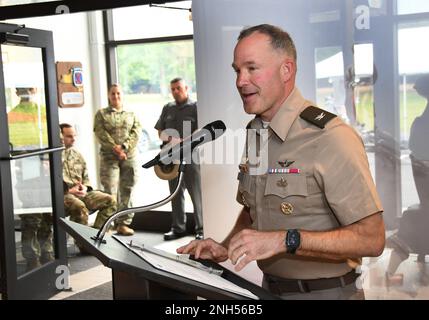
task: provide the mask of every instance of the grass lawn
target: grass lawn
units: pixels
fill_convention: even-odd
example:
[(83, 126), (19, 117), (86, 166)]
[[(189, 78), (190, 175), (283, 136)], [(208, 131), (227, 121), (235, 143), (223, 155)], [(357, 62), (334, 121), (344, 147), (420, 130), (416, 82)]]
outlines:
[[(400, 98), (400, 125), (401, 137), (408, 137), (412, 123), (416, 117), (421, 115), (425, 108), (426, 104), (426, 100), (420, 96), (412, 89), (408, 89), (407, 92), (406, 106), (404, 105), (403, 96), (403, 92), (401, 89)], [(356, 105), (357, 121), (364, 124), (367, 130), (374, 130), (373, 92), (369, 90), (361, 90), (359, 95), (358, 102)]]

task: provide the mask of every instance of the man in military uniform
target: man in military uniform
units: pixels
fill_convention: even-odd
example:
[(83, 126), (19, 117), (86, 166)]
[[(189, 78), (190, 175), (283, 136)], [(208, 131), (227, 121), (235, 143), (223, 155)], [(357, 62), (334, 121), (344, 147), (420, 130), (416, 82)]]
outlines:
[[(356, 287), (357, 274), (353, 268), (362, 256), (379, 256), (384, 249), (385, 233), (381, 205), (371, 176), (365, 151), (361, 139), (354, 130), (333, 114), (312, 106), (311, 102), (304, 99), (295, 85), (296, 66), (296, 49), (288, 33), (272, 25), (260, 25), (245, 29), (240, 34), (234, 52), (233, 68), (236, 72), (236, 85), (243, 102), (244, 111), (257, 116), (248, 124), (248, 133), (253, 132), (256, 136), (267, 135), (266, 143), (254, 143), (248, 139), (245, 153), (259, 155), (259, 160), (250, 158), (241, 166), (237, 200), (244, 206), (232, 231), (221, 244), (210, 239), (195, 241), (178, 249), (179, 253), (192, 253), (197, 258), (207, 258), (222, 262), (229, 258), (238, 272), (255, 259), (264, 273), (263, 287), (286, 299), (349, 299), (364, 296)], [(259, 163), (266, 163), (266, 168), (257, 168)]]
[[(197, 117), (197, 107), (196, 102), (190, 100), (188, 93), (188, 87), (182, 78), (176, 78), (170, 81), (170, 88), (175, 102), (171, 102), (164, 106), (160, 117), (155, 126), (159, 133), (160, 138), (165, 144), (168, 143), (174, 144), (179, 143), (198, 128)], [(171, 230), (164, 234), (164, 240), (171, 240), (186, 236), (186, 220), (184, 192), (186, 187), (190, 195), (194, 209), (194, 215), (196, 238), (203, 239), (203, 232), (202, 209), (200, 170), (199, 163), (193, 163), (197, 155), (193, 155), (190, 163), (185, 165), (185, 169), (183, 173), (184, 180), (176, 196), (172, 201), (172, 223)], [(173, 192), (178, 182), (178, 177), (169, 181), (169, 187), (171, 192)]]
[(55, 259), (54, 256), (54, 252), (52, 242), (53, 238), (52, 225), (52, 213), (42, 213), (40, 214), (32, 214), (20, 215), (21, 221), (21, 229), (22, 233), (21, 238), (22, 247), (21, 249), (23, 257), (26, 259), (26, 271), (29, 271)]
[(86, 162), (81, 153), (74, 148), (76, 133), (73, 127), (69, 124), (64, 123), (60, 125), (65, 149), (62, 154), (63, 174), (63, 180), (67, 188), (64, 197), (64, 204), (66, 216), (70, 216), (70, 220), (86, 225), (88, 224), (88, 216), (90, 211), (98, 211), (93, 227), (98, 229), (102, 227), (104, 223), (117, 209), (116, 200), (109, 194), (99, 191), (94, 190), (91, 185), (88, 174)]
[[(24, 214), (20, 215), (21, 223), (21, 252), (26, 261), (26, 271), (29, 271), (55, 259), (53, 246), (52, 213), (47, 212), (43, 213), (38, 213)], [(50, 192), (49, 175), (45, 170), (48, 165), (49, 157), (40, 157), (40, 175), (30, 178), (24, 178), (22, 170), (17, 169), (22, 165), (22, 161), (16, 161), (17, 170), (12, 172), (19, 177), (19, 181), (14, 189), (17, 193), (19, 199), (21, 203), (13, 203), (19, 207), (28, 208), (50, 207), (51, 203), (50, 198), (45, 196)], [(25, 88), (16, 88), (16, 95), (20, 98), (20, 102), (16, 107), (12, 109), (8, 115), (10, 117), (16, 116), (17, 119), (21, 119), (20, 125), (23, 129), (22, 132), (26, 133), (27, 137), (31, 137), (29, 144), (37, 144), (39, 130), (37, 118), (39, 107), (35, 100), (38, 88), (30, 87)], [(12, 134), (11, 139), (12, 144), (21, 144), (13, 139), (18, 137)], [(41, 108), (42, 116), (45, 112), (46, 108)], [(27, 117), (20, 117), (23, 113)]]
[[(136, 147), (141, 133), (141, 125), (134, 113), (123, 109), (122, 98), (122, 90), (119, 85), (115, 84), (109, 88), (109, 107), (98, 110), (95, 116), (94, 123), (94, 132), (100, 144), (100, 179), (105, 191), (117, 198), (118, 210), (123, 210), (131, 206), (131, 198), (132, 190), (136, 182), (137, 176), (136, 159), (137, 151)], [(124, 235), (132, 235), (135, 231), (128, 226), (132, 223), (133, 214), (129, 214), (121, 217), (116, 221), (118, 233)]]

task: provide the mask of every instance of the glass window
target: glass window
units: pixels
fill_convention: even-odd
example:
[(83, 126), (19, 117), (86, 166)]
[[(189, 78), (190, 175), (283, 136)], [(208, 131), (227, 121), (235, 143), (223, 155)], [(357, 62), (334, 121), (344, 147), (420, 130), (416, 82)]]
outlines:
[[(17, 226), (15, 238), (16, 248), (17, 272), (19, 276), (45, 263), (49, 262), (52, 257), (53, 236), (52, 223), (51, 174), (51, 159), (49, 154), (35, 156), (31, 156), (11, 161), (12, 198), (14, 219)], [(8, 45), (1, 45), (2, 57), (5, 85), (7, 120), (9, 139), (9, 146), (11, 155), (17, 155), (48, 147), (47, 114), (45, 98), (45, 86), (42, 50), (38, 48)], [(40, 261), (35, 254), (38, 250), (40, 254)], [(34, 243), (36, 232), (38, 241)]]
[(371, 171), (375, 176), (374, 147), (374, 112), (373, 89), (373, 49), (372, 44), (358, 44), (353, 46), (354, 56), (354, 64), (346, 67), (346, 75), (344, 72), (344, 61), (343, 52), (341, 47), (330, 47), (316, 48), (316, 68), (317, 90), (317, 104), (326, 110), (338, 115), (347, 123), (353, 126), (360, 134), (364, 142), (368, 154)]
[[(36, 263), (35, 251), (39, 251), (42, 264), (50, 261), (46, 259), (52, 255), (53, 238), (52, 221), (51, 177), (50, 156), (46, 155), (25, 158), (17, 160), (11, 162), (12, 190), (15, 220), (20, 221), (19, 232), (16, 233), (16, 244), (17, 250), (16, 257), (18, 268), (18, 276), (38, 266)], [(34, 233), (39, 241), (34, 244)]]
[(401, 110), (401, 142), (407, 143), (410, 133), (411, 123), (417, 115), (421, 114), (425, 105), (420, 102), (421, 98), (413, 88), (413, 83), (420, 74), (425, 73), (429, 73), (429, 63), (426, 62), (429, 55), (429, 45), (420, 40), (426, 38), (429, 33), (429, 24), (413, 26), (411, 25), (403, 25), (399, 27), (398, 34), (398, 54), (399, 66), (400, 88), (401, 100), (400, 98)]
[(399, 15), (410, 14), (429, 12), (429, 1), (425, 0), (397, 0), (397, 12)]
[(340, 47), (325, 47), (323, 48), (316, 48), (315, 57), (316, 55), (316, 68), (317, 90), (317, 104), (328, 111), (336, 114), (348, 123), (350, 122), (347, 113), (345, 103), (344, 71), (344, 63), (342, 51)]
[[(172, 9), (149, 6), (137, 6), (133, 7), (120, 8), (113, 11), (114, 40), (141, 39), (185, 35), (189, 35), (193, 34), (193, 26), (190, 11), (186, 10)], [(191, 1), (181, 1), (179, 2), (168, 3), (167, 7), (174, 7), (186, 9), (191, 9)]]
[[(428, 34), (429, 30), (429, 23), (424, 24), (421, 23), (413, 25), (407, 24), (400, 25), (398, 31), (398, 50), (400, 106), (401, 155), (403, 203), (404, 209), (421, 202), (418, 195), (429, 190), (429, 186), (421, 185), (426, 191), (420, 191), (415, 188), (419, 188), (419, 181), (426, 173), (418, 174), (420, 166), (417, 162), (416, 158), (426, 161), (429, 159), (429, 154), (426, 140), (429, 133), (425, 128), (429, 128), (429, 123), (423, 123), (425, 111), (427, 113), (427, 105), (429, 82), (429, 65), (426, 60), (429, 55), (429, 45), (424, 42), (420, 41), (421, 37)], [(414, 176), (414, 180), (409, 178)]]
[[(140, 155), (143, 163), (155, 157), (159, 151), (161, 142), (158, 137), (158, 132), (154, 127), (165, 104), (173, 100), (170, 91), (170, 80), (179, 76), (185, 80), (188, 86), (189, 94), (192, 100), (197, 100), (195, 88), (196, 88), (193, 40), (180, 40), (182, 41), (160, 42), (145, 44), (122, 45), (117, 47), (118, 77), (124, 91), (124, 105), (126, 109), (131, 110), (137, 115), (142, 125), (142, 135), (139, 142)], [(168, 195), (168, 184), (157, 177), (152, 169), (141, 169), (139, 182), (135, 188), (134, 195), (141, 195), (134, 200), (135, 205), (142, 205), (158, 201), (164, 195)], [(186, 192), (185, 210), (192, 213), (192, 203)], [(158, 210), (170, 210), (170, 203)]]
[(11, 151), (29, 151), (48, 147), (48, 143), (45, 96), (44, 91), (43, 63), (41, 50), (37, 48), (22, 47), (10, 45), (1, 45), (5, 84), (7, 115), (8, 113), (9, 138)]
[[(351, 84), (353, 88), (353, 92), (354, 99), (353, 103), (356, 114), (356, 127), (361, 135), (362, 137), (368, 152), (373, 152), (374, 144), (374, 124), (375, 120), (374, 107), (374, 90), (373, 86), (375, 81), (373, 57), (373, 45), (369, 43), (368, 43), (354, 45), (354, 72)], [(375, 170), (372, 166), (374, 175)]]

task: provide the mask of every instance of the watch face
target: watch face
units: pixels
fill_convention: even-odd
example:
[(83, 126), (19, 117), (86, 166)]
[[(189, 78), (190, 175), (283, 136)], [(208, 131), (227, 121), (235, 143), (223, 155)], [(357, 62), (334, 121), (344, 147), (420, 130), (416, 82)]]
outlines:
[(290, 253), (295, 253), (295, 252), (300, 245), (300, 235), (298, 230), (294, 229), (292, 230), (288, 230), (287, 234), (286, 241), (287, 252)]
[(296, 234), (293, 232), (291, 232), (289, 239), (289, 245), (293, 246), (294, 247), (297, 243)]

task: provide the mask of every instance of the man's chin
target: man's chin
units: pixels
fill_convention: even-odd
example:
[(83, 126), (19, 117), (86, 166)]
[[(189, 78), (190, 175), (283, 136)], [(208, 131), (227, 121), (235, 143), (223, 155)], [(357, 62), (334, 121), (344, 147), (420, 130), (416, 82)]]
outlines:
[(243, 104), (244, 111), (248, 114), (257, 114), (257, 107), (253, 105)]

